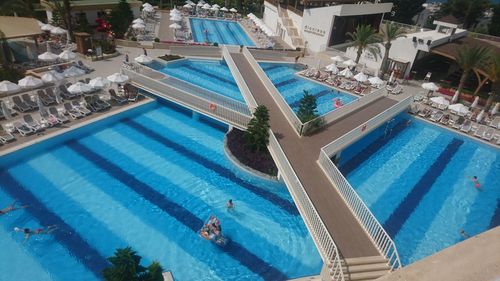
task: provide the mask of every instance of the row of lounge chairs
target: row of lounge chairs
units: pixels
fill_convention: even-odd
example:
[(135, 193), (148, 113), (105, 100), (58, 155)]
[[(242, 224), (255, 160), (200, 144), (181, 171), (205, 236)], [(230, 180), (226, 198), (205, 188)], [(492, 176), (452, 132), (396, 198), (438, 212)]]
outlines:
[(332, 86), (349, 91), (353, 92), (358, 95), (363, 96), (365, 95), (366, 91), (369, 87), (367, 86), (363, 86), (359, 81), (341, 79), (339, 76), (331, 75), (326, 72), (323, 72), (314, 68), (312, 68), (305, 71), (302, 75), (309, 78), (316, 80), (320, 82), (324, 82)]
[[(430, 121), (444, 125), (455, 129), (467, 134), (473, 131), (475, 136), (482, 139), (490, 142), (493, 138), (497, 137), (496, 144), (500, 145), (500, 136), (495, 136), (496, 128), (498, 128), (493, 126), (489, 127), (485, 125), (480, 125), (475, 131), (472, 121), (462, 116), (457, 116), (449, 114), (437, 109), (423, 108), (425, 109), (418, 109), (415, 113), (419, 115), (420, 117), (429, 119)], [(500, 124), (496, 125), (499, 126)]]

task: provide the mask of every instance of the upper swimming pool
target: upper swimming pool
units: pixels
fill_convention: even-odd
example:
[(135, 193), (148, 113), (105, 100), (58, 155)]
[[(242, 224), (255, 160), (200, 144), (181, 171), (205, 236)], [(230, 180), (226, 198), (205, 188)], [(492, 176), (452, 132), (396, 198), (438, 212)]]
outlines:
[(313, 82), (295, 75), (295, 73), (303, 69), (297, 65), (285, 63), (260, 63), (260, 65), (285, 100), (295, 112), (297, 111), (300, 103), (300, 101), (304, 94), (304, 90), (308, 91), (309, 94), (314, 95), (317, 99), (317, 110), (319, 115), (323, 115), (331, 111), (335, 110), (333, 99), (340, 99), (343, 104), (345, 105), (357, 99), (355, 96), (351, 95), (323, 85), (319, 83)]
[[(469, 235), (476, 235), (500, 224), (500, 150), (463, 136), (402, 114), (343, 151), (341, 158), (340, 169), (388, 233), (394, 240), (403, 263), (408, 264), (423, 258), (463, 240), (462, 230)], [(477, 176), (482, 188), (477, 190), (471, 178)], [(412, 120), (409, 126), (406, 120)]]
[(187, 60), (181, 60), (164, 64), (156, 62), (149, 65), (152, 68), (166, 74), (176, 78), (193, 84), (197, 86), (225, 96), (241, 102), (245, 102), (238, 87), (227, 65), (224, 61), (208, 60), (197, 60), (189, 59)]
[[(223, 150), (223, 139), (226, 126), (204, 117), (192, 118), (191, 112), (171, 105), (155, 103), (89, 126), (1, 158), (0, 185), (0, 204), (2, 208), (15, 200), (30, 207), (0, 217), (0, 280), (87, 280), (101, 280), (101, 270), (108, 265), (106, 258), (112, 255), (116, 248), (130, 246), (142, 256), (144, 265), (156, 259), (179, 280), (283, 280), (309, 275), (319, 274), (322, 262), (313, 242), (285, 186), (280, 183), (259, 179), (238, 170), (226, 157)], [(220, 219), (224, 234), (230, 240), (225, 247), (220, 247), (200, 237), (197, 232), (211, 213)], [(33, 236), (24, 244), (22, 234), (13, 231), (14, 226), (34, 228), (56, 224), (58, 229), (50, 235)], [(235, 212), (228, 212), (224, 205), (230, 197), (235, 203)]]
[(190, 18), (190, 23), (194, 41), (197, 42), (207, 42), (231, 45), (235, 45), (256, 46), (248, 36), (238, 22), (232, 21), (194, 18)]

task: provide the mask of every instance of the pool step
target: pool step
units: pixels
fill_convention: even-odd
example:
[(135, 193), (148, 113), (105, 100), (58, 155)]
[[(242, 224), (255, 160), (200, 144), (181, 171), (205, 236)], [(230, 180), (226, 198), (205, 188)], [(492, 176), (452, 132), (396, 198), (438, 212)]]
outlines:
[(373, 257), (352, 258), (348, 258), (343, 261), (342, 260), (343, 266), (344, 279), (354, 281), (374, 280), (386, 274), (391, 270), (387, 263), (386, 259), (380, 256), (371, 256)]

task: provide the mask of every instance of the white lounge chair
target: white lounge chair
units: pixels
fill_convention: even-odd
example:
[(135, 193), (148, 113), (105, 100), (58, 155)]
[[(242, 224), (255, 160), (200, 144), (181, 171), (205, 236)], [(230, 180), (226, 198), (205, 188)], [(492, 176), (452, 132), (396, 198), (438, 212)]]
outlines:
[(487, 128), (482, 137), (484, 140), (491, 141), (493, 138), (495, 131), (495, 129), (493, 128)]
[(472, 122), (469, 120), (465, 120), (461, 127), (460, 126), (460, 131), (467, 133), (469, 133), (472, 127)]
[(483, 138), (484, 134), (486, 131), (486, 127), (485, 125), (481, 125), (474, 133), (474, 136), (481, 138)]

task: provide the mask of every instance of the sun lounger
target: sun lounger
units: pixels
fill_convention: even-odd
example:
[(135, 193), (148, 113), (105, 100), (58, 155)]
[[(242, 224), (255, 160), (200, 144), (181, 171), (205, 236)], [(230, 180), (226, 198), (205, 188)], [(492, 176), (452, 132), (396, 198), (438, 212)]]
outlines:
[(14, 123), (14, 127), (22, 136), (26, 136), (34, 133), (34, 130), (25, 123), (23, 122), (17, 121), (15, 122)]
[(441, 118), (440, 123), (444, 125), (448, 125), (450, 121), (450, 115), (448, 114), (446, 114)]
[(463, 124), (465, 120), (465, 118), (461, 116), (459, 116), (452, 126), (455, 129), (459, 130)]
[(16, 140), (15, 139), (15, 138), (11, 133), (7, 131), (0, 125), (0, 141), (3, 143), (5, 143)]
[(500, 116), (496, 116), (489, 124), (489, 126), (497, 129), (500, 129)]
[(96, 104), (100, 106), (103, 110), (109, 109), (112, 106), (109, 103), (101, 99), (98, 95), (95, 95), (91, 97), (93, 98), (93, 99)]
[(67, 90), (67, 89), (66, 85), (60, 85), (59, 88), (61, 95), (64, 99), (71, 99), (77, 97), (77, 95), (73, 94)]
[(12, 100), (14, 104), (14, 108), (19, 111), (21, 112), (25, 112), (30, 110), (33, 108), (27, 104), (23, 101), (21, 99), (19, 96), (14, 96), (12, 99)]
[(495, 131), (495, 129), (493, 128), (487, 128), (482, 137), (484, 140), (491, 141), (493, 138)]
[(44, 105), (46, 106), (54, 104), (56, 102), (55, 99), (50, 96), (46, 94), (44, 90), (38, 90), (37, 92), (38, 96)]
[(32, 117), (31, 114), (25, 114), (27, 115), (23, 115), (23, 118), (24, 122), (36, 132), (39, 132), (44, 130), (45, 129), (43, 125)]
[(440, 120), (443, 116), (443, 112), (441, 111), (433, 111), (433, 112), (430, 117), (430, 120), (434, 122), (439, 122)]
[(442, 104), (440, 104), (436, 107), (441, 110), (446, 110), (448, 106), (449, 105)]
[(68, 117), (64, 116), (64, 115), (59, 113), (58, 109), (54, 107), (49, 107), (49, 113), (55, 116), (61, 123), (65, 123), (70, 121)]
[(485, 132), (486, 132), (486, 128), (487, 129), (485, 125), (481, 125), (474, 133), (474, 136), (481, 138), (483, 137)]
[(391, 92), (391, 94), (396, 95), (401, 94), (403, 90), (403, 88), (399, 85), (397, 85)]
[(78, 110), (73, 107), (70, 103), (67, 102), (63, 104), (64, 108), (68, 114), (69, 114), (72, 119), (78, 119), (84, 117), (84, 115)]
[(86, 96), (84, 97), (85, 101), (86, 107), (93, 112), (97, 112), (103, 110), (99, 105), (94, 102), (93, 96)]
[(461, 127), (460, 126), (460, 131), (467, 133), (469, 133), (472, 127), (472, 122), (469, 120), (465, 120)]
[(421, 117), (425, 118), (429, 116), (431, 112), (432, 111), (428, 108), (424, 108), (424, 109), (419, 111), (418, 115)]
[(113, 89), (109, 89), (108, 91), (112, 99), (118, 103), (119, 104), (127, 103), (128, 101), (127, 99), (121, 96), (118, 96), (115, 90)]
[(86, 84), (87, 84), (92, 80), (90, 78), (86, 78), (84, 79)]
[(80, 60), (77, 63), (77, 67), (78, 67), (83, 70), (87, 73), (89, 73), (93, 71), (94, 69), (91, 68), (87, 66)]
[(73, 107), (74, 108), (79, 111), (80, 111), (81, 114), (86, 115), (90, 115), (92, 112), (84, 106), (79, 103), (78, 101), (74, 100), (71, 103)]
[(34, 109), (38, 108), (38, 104), (32, 100), (30, 96), (27, 94), (23, 94), (21, 97), (24, 102)]
[(58, 125), (62, 123), (62, 121), (52, 114), (50, 114), (45, 108), (41, 108), (43, 109), (40, 109), (40, 113), (41, 117), (44, 121), (49, 127), (53, 127)]

